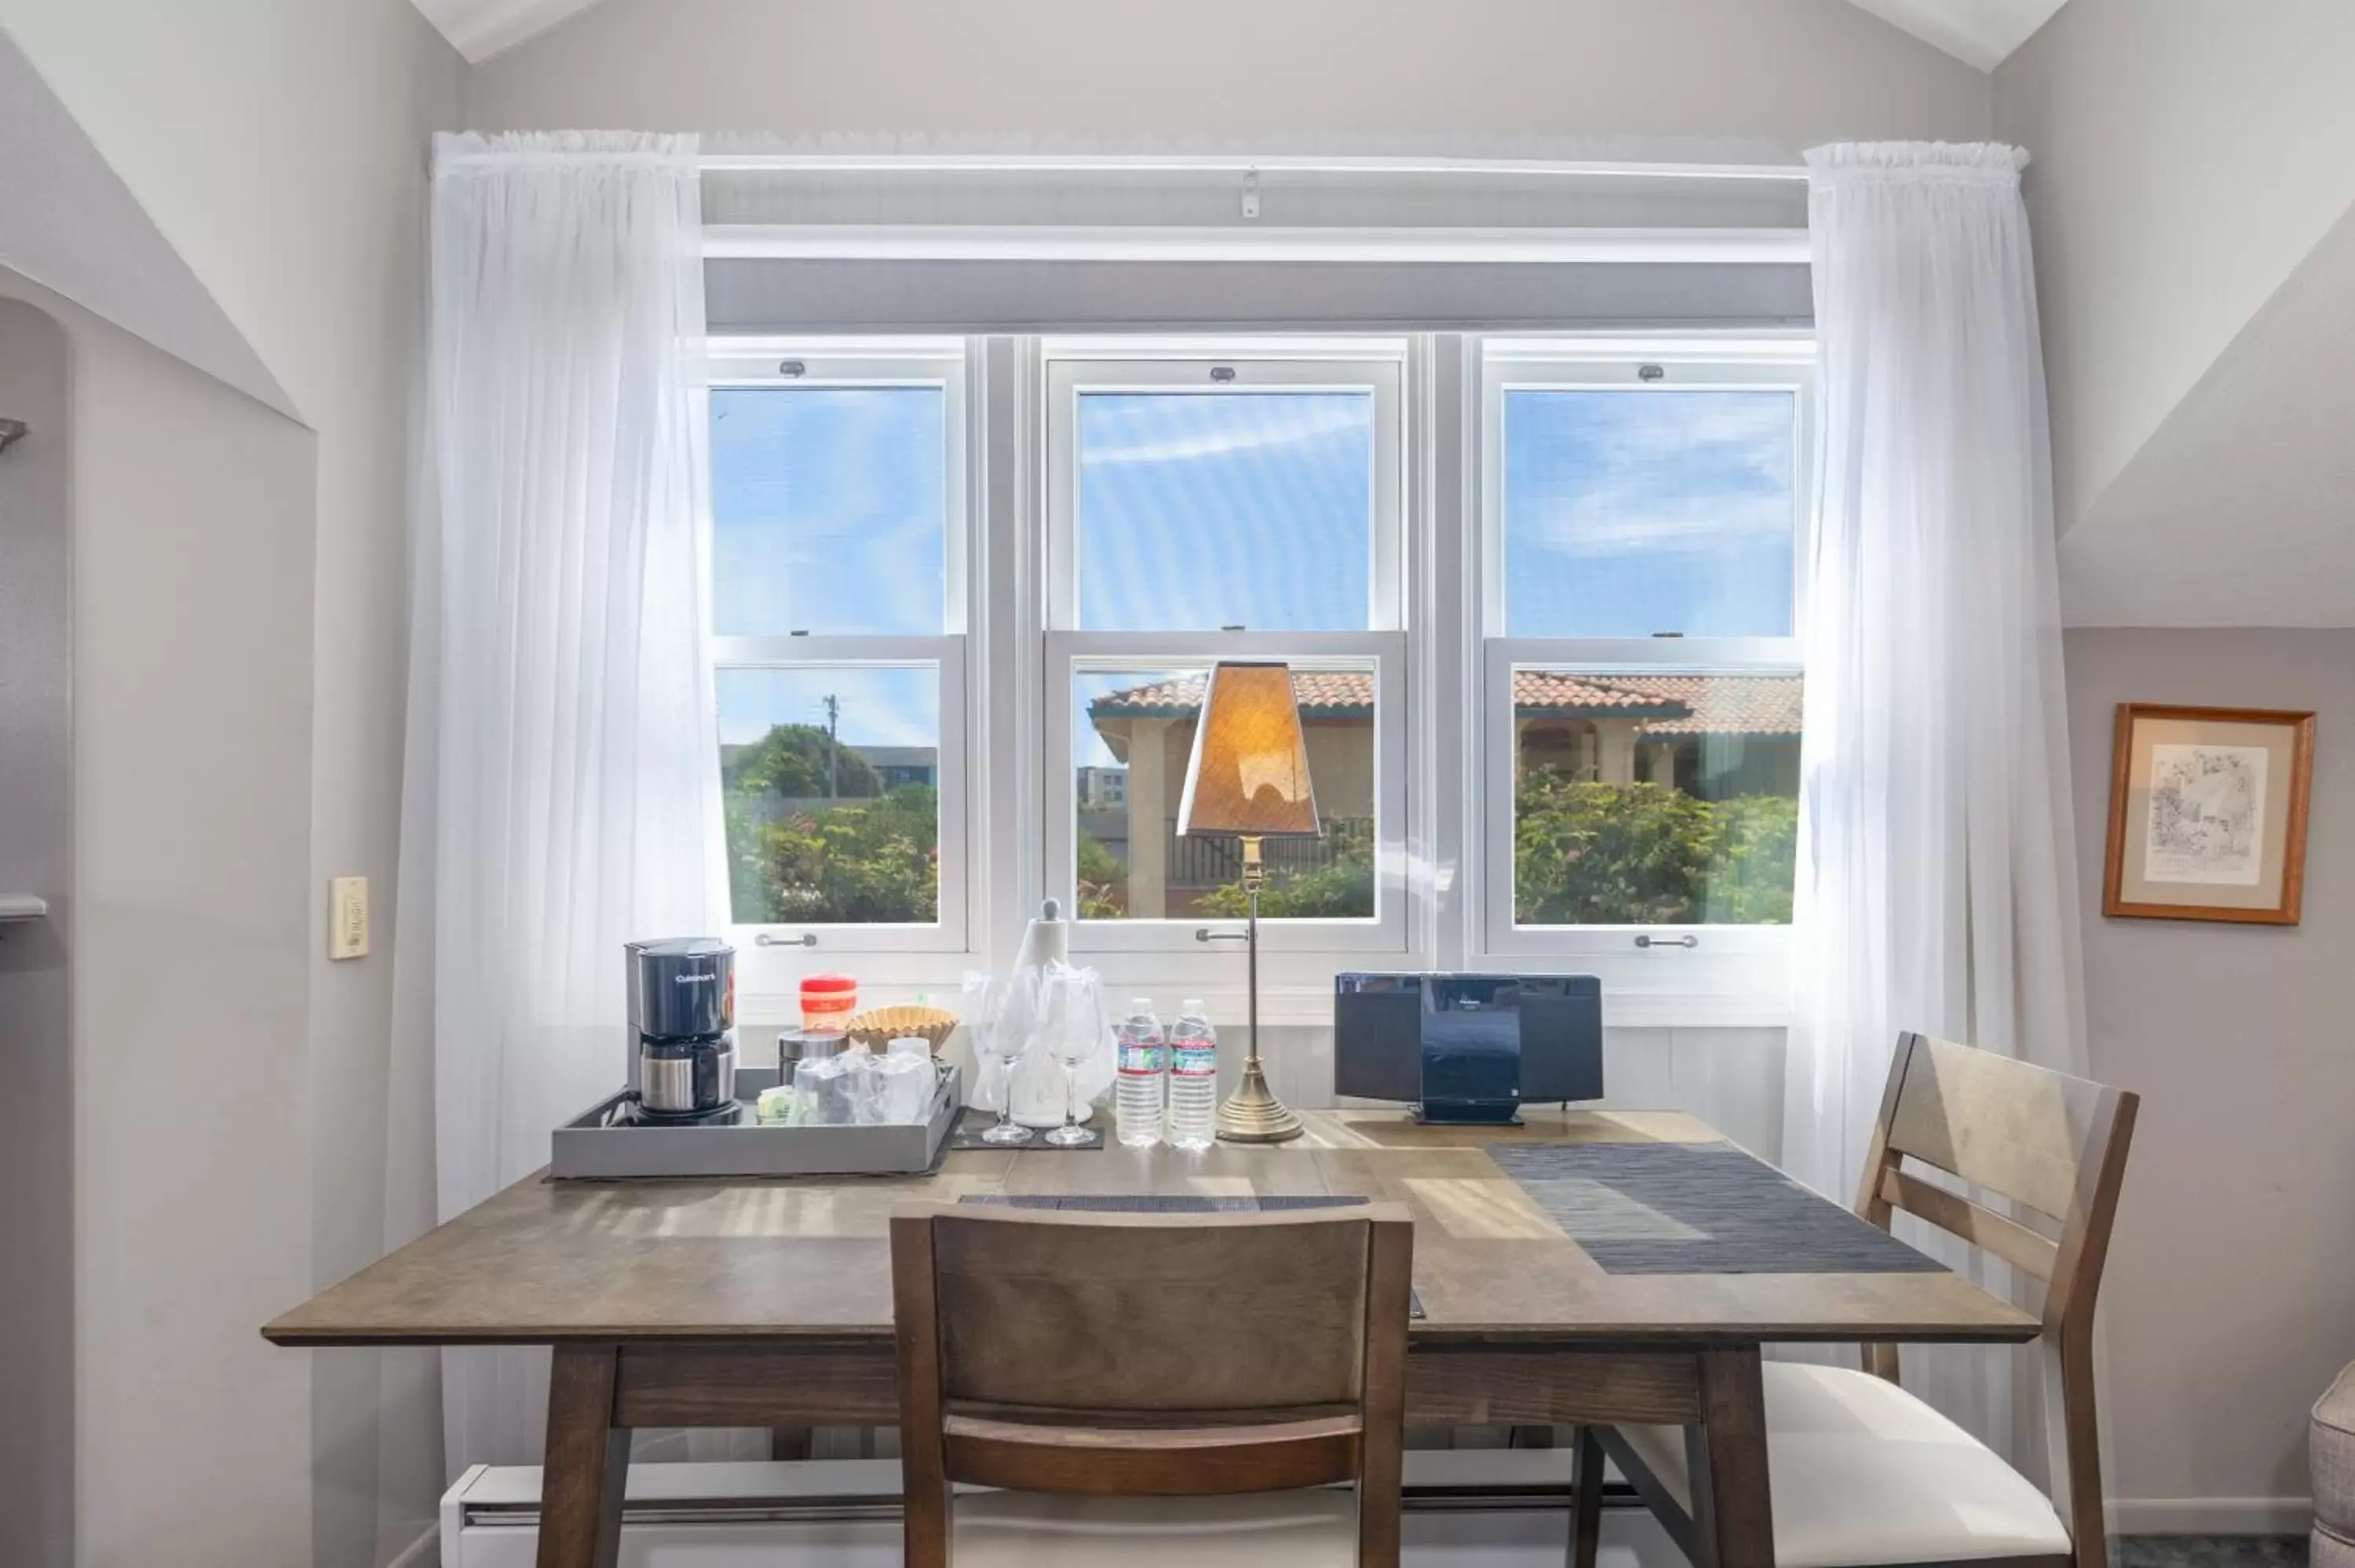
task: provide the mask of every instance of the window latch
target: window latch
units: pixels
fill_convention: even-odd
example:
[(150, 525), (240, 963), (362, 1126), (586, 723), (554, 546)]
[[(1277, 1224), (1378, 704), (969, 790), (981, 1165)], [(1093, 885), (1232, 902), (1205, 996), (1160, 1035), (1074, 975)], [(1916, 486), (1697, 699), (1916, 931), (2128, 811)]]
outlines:
[(1641, 933), (1634, 938), (1635, 946), (1640, 948), (1647, 949), (1657, 947), (1674, 947), (1688, 949), (1697, 948), (1700, 944), (1697, 935), (1689, 933), (1675, 937), (1657, 937), (1648, 933)]
[(815, 948), (819, 944), (815, 933), (803, 933), (795, 936), (781, 937), (763, 930), (755, 937), (755, 945), (761, 947), (790, 947)]
[(1241, 191), (1241, 215), (1246, 220), (1257, 220), (1261, 215), (1260, 173), (1254, 168), (1245, 172)]
[(1199, 943), (1207, 943), (1222, 940), (1247, 941), (1248, 933), (1241, 931), (1214, 931), (1207, 927), (1196, 930), (1195, 938)]

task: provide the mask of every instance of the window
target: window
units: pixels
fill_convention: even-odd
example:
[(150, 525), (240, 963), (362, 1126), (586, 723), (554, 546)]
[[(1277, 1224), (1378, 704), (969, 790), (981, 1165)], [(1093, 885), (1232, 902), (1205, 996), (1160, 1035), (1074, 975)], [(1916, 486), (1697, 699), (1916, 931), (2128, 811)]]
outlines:
[(1401, 395), (1403, 344), (1164, 344), (1152, 352), (1070, 341), (1047, 345), (1049, 889), (1070, 897), (1082, 922), (1074, 940), (1084, 948), (1196, 950), (1203, 925), (1243, 914), (1239, 853), (1231, 841), (1178, 836), (1176, 818), (1209, 667), (1221, 658), (1282, 659), (1292, 664), (1323, 831), (1316, 841), (1270, 841), (1262, 941), (1273, 951), (1403, 950), (1406, 931), (1398, 847), (1403, 840), (1403, 651)]
[(1706, 344), (1490, 343), (1482, 355), (1483, 763), (1487, 949), (1500, 954), (1598, 952), (1658, 943), (1727, 950), (1752, 950), (1791, 919), (1803, 678), (1795, 636), (1813, 355), (1804, 344), (1724, 341)]
[(964, 356), (960, 344), (840, 344), (808, 353), (790, 344), (732, 339), (714, 355), (711, 416), (715, 680), (733, 920), (762, 946), (789, 941), (861, 950), (962, 949), (966, 931), (965, 642), (968, 542)]
[(1615, 994), (1652, 991), (1655, 1017), (1750, 1015), (1771, 1007), (1791, 913), (1804, 674), (1797, 647), (1813, 410), (1811, 344), (1741, 335), (1679, 342), (1430, 334), (1401, 337), (723, 341), (714, 353), (712, 604), (731, 895), (740, 947), (786, 947), (748, 971), (754, 995), (783, 996), (809, 941), (888, 991), (953, 989), (964, 968), (1006, 968), (1041, 895), (1073, 913), (1072, 948), (1115, 986), (1231, 997), (1241, 983), (1232, 948), (1208, 944), (1244, 913), (1238, 845), (1175, 832), (1208, 670), (1220, 659), (1283, 660), (1293, 668), (1323, 830), (1315, 840), (1269, 842), (1261, 959), (1267, 1017), (1323, 1019), (1335, 969), (1348, 967), (1565, 968), (1603, 972)]

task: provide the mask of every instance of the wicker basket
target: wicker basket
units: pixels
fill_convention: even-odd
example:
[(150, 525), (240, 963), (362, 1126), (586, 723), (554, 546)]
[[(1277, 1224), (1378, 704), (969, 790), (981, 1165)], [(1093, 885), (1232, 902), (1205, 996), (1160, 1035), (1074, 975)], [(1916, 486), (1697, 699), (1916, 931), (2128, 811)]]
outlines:
[(935, 1054), (960, 1022), (955, 1014), (934, 1007), (902, 1004), (872, 1009), (852, 1016), (843, 1027), (851, 1042), (881, 1052), (893, 1038), (922, 1038)]

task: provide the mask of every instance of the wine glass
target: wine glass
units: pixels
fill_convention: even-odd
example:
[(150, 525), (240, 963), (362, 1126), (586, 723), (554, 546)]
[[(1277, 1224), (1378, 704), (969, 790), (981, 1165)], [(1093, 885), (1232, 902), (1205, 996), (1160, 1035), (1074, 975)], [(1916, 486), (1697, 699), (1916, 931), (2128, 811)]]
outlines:
[(1064, 1070), (1066, 1084), (1066, 1111), (1063, 1125), (1046, 1135), (1045, 1142), (1061, 1148), (1084, 1147), (1094, 1142), (1097, 1135), (1078, 1125), (1079, 1075), (1081, 1066), (1098, 1047), (1104, 1029), (1093, 992), (1070, 970), (1052, 975), (1046, 1006), (1042, 1007), (1048, 1024), (1046, 1034), (1050, 1050)]
[(986, 990), (971, 1033), (977, 1066), (981, 1072), (986, 1097), (994, 1080), (998, 1104), (998, 1121), (981, 1134), (981, 1141), (991, 1146), (1010, 1146), (1029, 1142), (1033, 1132), (1012, 1119), (1011, 1111), (1013, 1058), (1006, 1054), (1007, 1037), (1002, 1030), (1000, 1014), (1004, 1000), (1004, 987), (993, 979)]

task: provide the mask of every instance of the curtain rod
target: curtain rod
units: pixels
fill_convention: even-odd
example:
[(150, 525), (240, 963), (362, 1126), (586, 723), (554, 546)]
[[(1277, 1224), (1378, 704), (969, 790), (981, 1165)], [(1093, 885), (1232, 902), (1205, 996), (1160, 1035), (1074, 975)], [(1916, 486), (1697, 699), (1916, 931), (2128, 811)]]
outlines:
[(711, 224), (704, 228), (704, 256), (712, 260), (802, 260), (1163, 261), (1462, 263), (1465, 262), (1734, 264), (1806, 263), (1810, 256), (1806, 228), (1628, 229), (1457, 229), (1428, 230), (1152, 227), (749, 225)]
[(1515, 177), (1542, 176), (1806, 182), (1809, 172), (1798, 164), (1623, 164), (1501, 159), (1305, 156), (1255, 156), (1241, 154), (1018, 154), (705, 153), (696, 158), (702, 170), (714, 173), (942, 173), (963, 172), (1033, 173), (1290, 173), (1372, 176), (1411, 175)]

